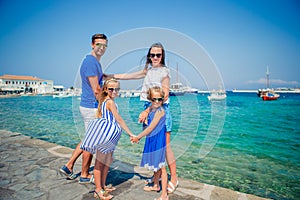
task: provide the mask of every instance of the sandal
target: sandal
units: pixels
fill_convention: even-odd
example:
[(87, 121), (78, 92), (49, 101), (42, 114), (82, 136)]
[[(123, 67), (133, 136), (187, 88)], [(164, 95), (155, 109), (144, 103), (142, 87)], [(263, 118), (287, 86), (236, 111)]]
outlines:
[(94, 191), (94, 198), (100, 199), (103, 200), (109, 200), (113, 198), (113, 195), (110, 195), (107, 191), (101, 190), (98, 192)]
[[(160, 198), (156, 198), (153, 200), (164, 200), (161, 196)], [(168, 195), (165, 200), (168, 200), (169, 200)]]
[(114, 188), (112, 184), (108, 184), (110, 185), (104, 186), (104, 190), (108, 192), (111, 192), (117, 189), (115, 187)]
[(170, 194), (174, 193), (177, 188), (179, 184), (178, 180), (177, 179), (176, 186), (174, 186), (174, 185), (170, 180), (168, 183), (168, 187), (167, 188), (168, 194)]
[(153, 191), (159, 192), (160, 191), (160, 187), (159, 186), (153, 187), (155, 186), (150, 186), (146, 185), (145, 187), (144, 185), (144, 191), (150, 192)]

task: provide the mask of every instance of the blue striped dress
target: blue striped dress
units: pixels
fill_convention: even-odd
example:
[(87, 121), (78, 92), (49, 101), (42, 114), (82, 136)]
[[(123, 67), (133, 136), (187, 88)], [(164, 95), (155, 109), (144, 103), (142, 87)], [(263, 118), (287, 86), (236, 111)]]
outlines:
[(114, 151), (117, 144), (121, 136), (122, 130), (120, 126), (113, 115), (110, 111), (106, 109), (106, 106), (107, 100), (102, 103), (101, 108), (102, 114), (102, 118), (96, 118), (92, 121), (89, 123), (86, 134), (83, 140), (80, 148), (93, 154), (95, 154), (97, 149), (98, 150), (105, 154)]

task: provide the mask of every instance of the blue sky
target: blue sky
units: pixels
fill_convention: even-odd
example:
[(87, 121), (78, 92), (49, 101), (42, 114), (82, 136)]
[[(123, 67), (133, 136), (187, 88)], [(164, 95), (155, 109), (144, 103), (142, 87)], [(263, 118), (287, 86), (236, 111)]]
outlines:
[[(41, 0), (0, 0), (0, 74), (29, 75), (36, 76), (40, 78), (54, 80), (54, 84), (61, 84), (67, 87), (73, 86), (76, 75), (81, 62), (85, 55), (90, 52), (90, 36), (95, 33), (105, 33), (109, 38), (126, 31), (146, 27), (156, 27), (174, 30), (188, 36), (204, 48), (218, 68), (223, 80), (226, 89), (255, 89), (265, 87), (265, 77), (266, 67), (269, 66), (271, 87), (300, 87), (300, 3), (296, 0), (250, 0), (246, 1), (222, 0), (193, 0), (183, 1), (173, 0), (157, 1), (134, 0), (130, 1), (116, 0), (105, 1), (99, 0)], [(197, 78), (191, 76), (190, 84), (195, 87), (202, 87)], [(132, 65), (124, 61), (114, 73), (125, 72), (121, 65)], [(133, 62), (138, 62), (142, 59), (137, 55)], [(179, 71), (185, 70), (181, 63)], [(108, 48), (108, 51), (115, 51)]]

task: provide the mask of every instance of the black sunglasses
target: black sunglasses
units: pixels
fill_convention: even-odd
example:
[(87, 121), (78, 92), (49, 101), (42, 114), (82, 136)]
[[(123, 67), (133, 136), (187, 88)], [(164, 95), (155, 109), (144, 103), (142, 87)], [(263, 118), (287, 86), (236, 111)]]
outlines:
[(154, 58), (156, 56), (158, 58), (159, 58), (163, 55), (161, 53), (157, 54), (156, 54), (151, 53), (150, 56), (152, 58)]
[(119, 92), (120, 88), (107, 88), (108, 90), (112, 92), (115, 91), (115, 92)]
[(107, 45), (105, 44), (99, 43), (94, 44), (100, 48), (102, 48), (106, 49), (107, 47)]
[(153, 103), (154, 102), (159, 101), (157, 102), (163, 101), (163, 98), (152, 98)]

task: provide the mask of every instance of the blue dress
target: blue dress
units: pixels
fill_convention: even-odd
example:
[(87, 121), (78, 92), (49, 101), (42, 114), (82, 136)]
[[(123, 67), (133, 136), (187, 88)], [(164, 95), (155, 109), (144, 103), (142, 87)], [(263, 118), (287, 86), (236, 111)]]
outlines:
[[(165, 161), (166, 147), (166, 124), (165, 126), (166, 115), (164, 115), (160, 120), (156, 127), (155, 127), (151, 133), (146, 136), (146, 138), (143, 152), (141, 164), (140, 166), (143, 167), (147, 168), (152, 171), (157, 172), (160, 168), (165, 166), (166, 165)], [(151, 111), (148, 116), (148, 124), (151, 124), (155, 114), (155, 111)]]
[(110, 111), (106, 109), (106, 105), (107, 101), (104, 101), (101, 106), (102, 116), (101, 118), (96, 118), (92, 121), (89, 123), (86, 134), (84, 138), (80, 147), (80, 148), (93, 154), (95, 154), (97, 149), (98, 150), (105, 154), (114, 151), (117, 144), (121, 136), (122, 130), (120, 126), (113, 115)]

